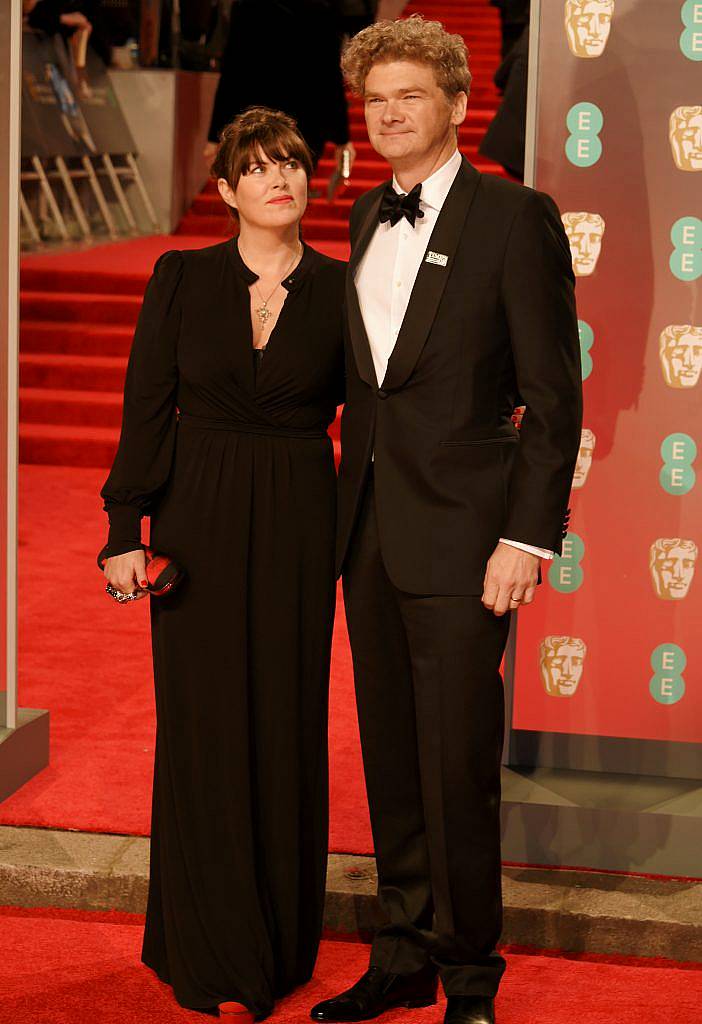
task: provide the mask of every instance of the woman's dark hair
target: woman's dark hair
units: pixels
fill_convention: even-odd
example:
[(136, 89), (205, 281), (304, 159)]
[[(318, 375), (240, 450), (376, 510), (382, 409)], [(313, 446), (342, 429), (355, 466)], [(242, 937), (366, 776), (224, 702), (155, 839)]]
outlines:
[(211, 167), (211, 176), (216, 180), (220, 178), (227, 180), (232, 189), (236, 189), (241, 176), (247, 174), (250, 166), (258, 161), (263, 155), (272, 161), (279, 162), (291, 159), (297, 160), (304, 170), (309, 181), (313, 173), (314, 163), (310, 149), (299, 132), (296, 121), (285, 113), (264, 107), (250, 107), (224, 127), (220, 135), (217, 153)]

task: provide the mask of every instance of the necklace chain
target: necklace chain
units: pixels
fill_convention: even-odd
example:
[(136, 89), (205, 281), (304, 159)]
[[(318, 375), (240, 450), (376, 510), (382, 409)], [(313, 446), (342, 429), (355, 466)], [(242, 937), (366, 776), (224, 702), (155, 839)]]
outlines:
[[(268, 303), (279, 287), (282, 282), (288, 275), (293, 266), (300, 256), (302, 247), (300, 245), (282, 277), (275, 286), (267, 298), (264, 298), (258, 286), (257, 282), (253, 282), (255, 289), (261, 300), (261, 305), (255, 308), (255, 312), (259, 319), (262, 328), (265, 328), (268, 320), (272, 318), (274, 314), (268, 307)], [(241, 249), (239, 245), (240, 254)]]

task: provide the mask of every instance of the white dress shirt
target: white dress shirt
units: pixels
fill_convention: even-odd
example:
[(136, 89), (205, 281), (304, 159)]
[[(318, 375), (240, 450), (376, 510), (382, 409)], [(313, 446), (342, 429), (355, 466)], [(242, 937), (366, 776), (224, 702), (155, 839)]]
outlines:
[[(404, 216), (393, 227), (389, 222), (379, 223), (356, 272), (355, 281), (361, 311), (371, 350), (377, 381), (381, 385), (386, 373), (387, 366), (401, 328), (418, 272), (427, 250), (431, 234), (462, 161), (461, 153), (457, 149), (447, 162), (422, 183), (420, 209), (425, 216), (416, 218), (414, 229)], [(500, 538), (503, 542), (544, 558), (553, 558), (553, 552), (516, 541)], [(405, 194), (394, 177), (393, 186), (396, 192)]]

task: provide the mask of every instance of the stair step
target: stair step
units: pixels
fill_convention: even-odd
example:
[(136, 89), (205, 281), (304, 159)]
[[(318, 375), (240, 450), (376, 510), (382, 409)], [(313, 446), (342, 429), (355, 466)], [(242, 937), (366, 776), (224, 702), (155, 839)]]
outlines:
[(141, 299), (148, 276), (143, 273), (101, 272), (89, 269), (83, 270), (58, 270), (48, 267), (36, 267), (23, 265), (21, 269), (20, 278), (21, 291), (32, 292), (52, 292), (56, 291), (57, 277), (60, 277), (61, 290), (76, 293), (90, 292), (95, 293), (112, 294), (114, 287), (118, 285), (120, 295), (133, 295)]
[(119, 428), (121, 424), (123, 397), (121, 392), (48, 389), (43, 387), (19, 387), (20, 417), (22, 423), (99, 427)]
[[(119, 429), (115, 428), (91, 426), (75, 426), (28, 423), (21, 423), (19, 430), (19, 462), (27, 464), (44, 464), (103, 468), (108, 469), (112, 464), (119, 440)], [(338, 468), (340, 457), (340, 445), (338, 440), (333, 440), (335, 462)]]
[(129, 352), (133, 336), (133, 330), (131, 326), (53, 321), (23, 321), (20, 327), (20, 352), (25, 353), (50, 353), (89, 356), (121, 356), (126, 358)]
[(53, 353), (20, 353), (19, 368), (20, 387), (77, 390), (98, 392), (103, 391), (122, 392), (127, 362), (125, 358), (101, 356), (88, 357)]
[(119, 438), (119, 430), (114, 428), (21, 423), (19, 429), (19, 461), (23, 463), (108, 468), (113, 461)]
[(339, 241), (344, 241), (348, 239), (348, 222), (346, 218), (336, 218), (328, 216), (326, 217), (305, 218), (303, 222), (303, 235), (306, 240), (312, 242), (324, 239)]
[(90, 294), (84, 293), (39, 291), (25, 292), (23, 289), (20, 293), (20, 316), (23, 321), (33, 320), (48, 321), (70, 321), (88, 323), (134, 325), (142, 302), (141, 295), (113, 295), (96, 293)]
[(194, 234), (211, 236), (215, 239), (223, 240), (231, 234), (231, 219), (224, 213), (218, 216), (200, 215), (188, 213), (184, 217), (175, 231), (175, 235), (194, 235)]

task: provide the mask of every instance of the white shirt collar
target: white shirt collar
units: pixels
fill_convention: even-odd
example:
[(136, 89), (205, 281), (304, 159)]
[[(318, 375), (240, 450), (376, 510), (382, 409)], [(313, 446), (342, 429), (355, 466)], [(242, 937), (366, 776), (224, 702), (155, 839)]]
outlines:
[[(462, 155), (457, 148), (451, 157), (422, 183), (421, 200), (422, 205), (428, 206), (436, 210), (441, 210), (462, 161)], [(399, 194), (406, 194), (396, 179), (393, 175), (393, 187)]]

